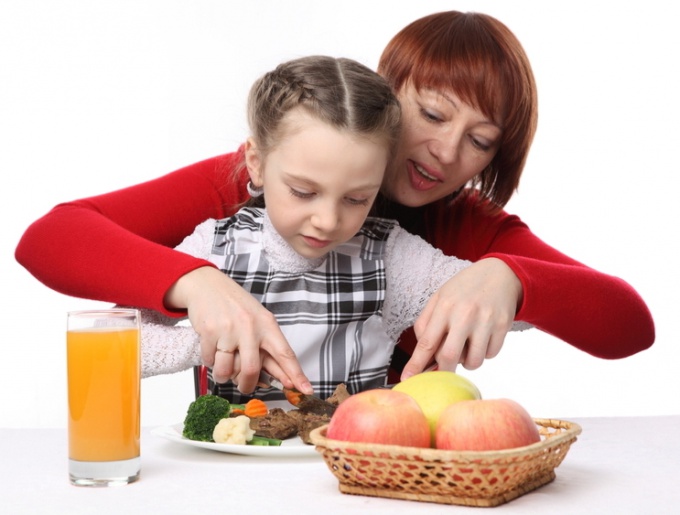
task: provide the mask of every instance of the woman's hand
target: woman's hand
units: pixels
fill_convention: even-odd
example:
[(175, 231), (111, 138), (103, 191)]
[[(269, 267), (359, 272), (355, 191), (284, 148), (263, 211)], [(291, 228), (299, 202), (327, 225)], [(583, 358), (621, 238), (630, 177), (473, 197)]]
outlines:
[(282, 333), (273, 315), (239, 285), (217, 269), (210, 267), (201, 267), (182, 276), (168, 291), (164, 300), (168, 308), (187, 308), (190, 322), (200, 338), (202, 360), (206, 366), (212, 367), (213, 378), (218, 383), (233, 379), (239, 386), (240, 392), (249, 393), (255, 389), (261, 369), (265, 368), (269, 374), (279, 379), (287, 387), (294, 387), (304, 393), (314, 393), (297, 360), (295, 354)]
[(484, 360), (496, 356), (502, 347), (505, 336), (511, 328), (517, 308), (521, 304), (523, 291), (519, 279), (503, 261), (495, 258), (487, 258), (476, 262), (447, 281), (429, 301), (414, 325), (414, 331), (418, 341), (411, 358), (405, 366), (401, 376), (402, 380), (423, 370), (435, 360), (439, 369), (454, 371), (460, 362), (467, 369), (477, 369)]

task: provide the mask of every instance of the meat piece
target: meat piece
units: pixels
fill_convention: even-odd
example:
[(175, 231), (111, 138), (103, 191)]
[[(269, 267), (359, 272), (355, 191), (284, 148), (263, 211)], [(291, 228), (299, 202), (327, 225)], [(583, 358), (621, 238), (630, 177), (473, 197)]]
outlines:
[(271, 438), (279, 439), (283, 440), (292, 437), (298, 433), (298, 421), (281, 408), (272, 408), (265, 416), (252, 418), (250, 422), (250, 427), (254, 430), (256, 435)]
[(327, 402), (314, 397), (309, 403), (302, 400), (294, 410), (286, 411), (280, 408), (271, 408), (266, 416), (251, 418), (250, 427), (254, 430), (256, 435), (270, 438), (274, 438), (283, 440), (297, 435), (307, 444), (311, 444), (309, 437), (310, 432), (314, 429), (330, 422), (332, 414), (336, 407), (350, 395), (344, 384), (340, 384)]
[(336, 388), (334, 392), (330, 397), (326, 399), (328, 402), (337, 406), (338, 405), (350, 396), (350, 395), (345, 384), (341, 382)]
[(309, 437), (311, 431), (316, 428), (329, 423), (331, 417), (326, 414), (317, 414), (305, 412), (301, 410), (292, 410), (288, 412), (290, 417), (296, 420), (298, 429), (297, 433), (304, 443), (312, 445), (312, 443)]
[(337, 406), (319, 398), (307, 395), (300, 398), (297, 407), (302, 412), (310, 414), (331, 416), (336, 410)]
[(335, 410), (340, 403), (350, 396), (344, 383), (340, 383), (336, 388), (332, 395), (328, 399), (324, 400), (310, 395), (298, 394), (296, 400), (287, 399), (300, 410), (306, 413), (332, 416)]

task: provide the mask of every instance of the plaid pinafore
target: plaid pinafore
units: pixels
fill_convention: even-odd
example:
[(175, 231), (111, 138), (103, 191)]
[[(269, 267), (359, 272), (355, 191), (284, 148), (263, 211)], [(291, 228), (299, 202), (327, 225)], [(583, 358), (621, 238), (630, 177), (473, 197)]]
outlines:
[[(385, 296), (386, 281), (383, 257), (387, 238), (396, 224), (390, 220), (369, 218), (356, 236), (330, 253), (318, 267), (302, 272), (279, 270), (272, 267), (263, 248), (263, 233), (264, 211), (256, 208), (243, 208), (232, 217), (217, 222), (210, 260), (249, 292), (265, 307), (273, 313), (318, 396), (324, 398), (331, 395), (337, 385), (344, 382), (351, 393), (383, 385), (395, 343), (386, 335), (382, 321), (382, 309)], [(231, 383), (215, 385), (209, 375), (209, 390), (237, 403), (246, 400)], [(283, 398), (275, 389), (256, 390), (255, 396), (266, 399)]]

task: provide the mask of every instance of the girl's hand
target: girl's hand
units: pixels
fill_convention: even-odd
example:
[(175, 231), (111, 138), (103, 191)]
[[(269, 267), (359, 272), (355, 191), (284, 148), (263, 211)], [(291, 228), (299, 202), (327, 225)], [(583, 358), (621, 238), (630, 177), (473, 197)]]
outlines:
[(185, 274), (168, 290), (165, 299), (166, 306), (173, 308), (186, 308), (190, 322), (200, 338), (202, 360), (206, 366), (212, 367), (213, 378), (218, 383), (234, 379), (242, 393), (250, 393), (255, 389), (261, 369), (266, 366), (267, 372), (277, 378), (287, 387), (294, 387), (303, 393), (313, 394), (311, 384), (303, 372), (292, 349), (282, 333), (273, 315), (239, 285), (217, 269), (210, 267), (202, 267)]
[(402, 380), (423, 370), (435, 360), (439, 369), (454, 371), (460, 362), (467, 369), (479, 368), (484, 360), (496, 356), (502, 347), (505, 336), (511, 328), (517, 308), (521, 304), (523, 291), (519, 279), (503, 261), (495, 258), (487, 258), (477, 262), (448, 280), (429, 301), (414, 325), (414, 331), (418, 341), (411, 358), (405, 366), (401, 376)]

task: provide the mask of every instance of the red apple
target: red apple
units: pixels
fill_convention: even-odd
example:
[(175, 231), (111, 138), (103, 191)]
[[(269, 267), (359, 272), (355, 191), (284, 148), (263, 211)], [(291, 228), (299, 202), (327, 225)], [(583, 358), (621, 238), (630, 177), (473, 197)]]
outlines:
[(439, 449), (478, 451), (507, 449), (525, 446), (540, 441), (540, 437), (537, 426), (527, 411), (518, 402), (508, 399), (464, 400), (448, 406), (441, 414), (437, 424), (435, 438), (435, 446)]
[(426, 417), (416, 401), (407, 394), (387, 389), (371, 389), (352, 395), (341, 403), (332, 416), (326, 434), (327, 438), (345, 441), (419, 447), (430, 447), (430, 428)]

